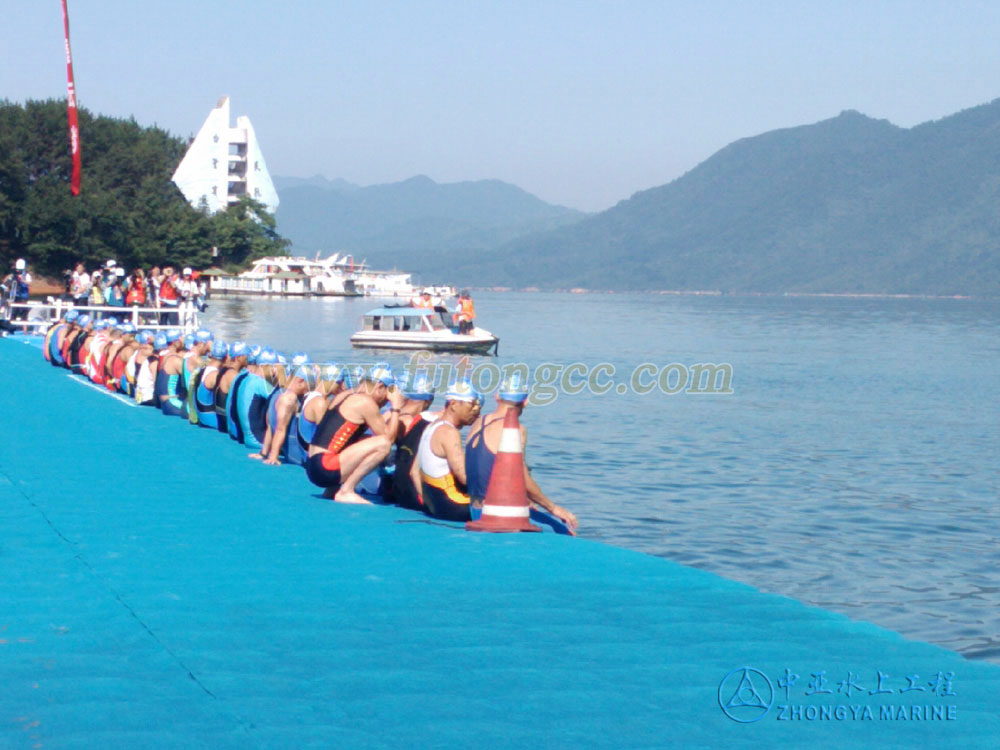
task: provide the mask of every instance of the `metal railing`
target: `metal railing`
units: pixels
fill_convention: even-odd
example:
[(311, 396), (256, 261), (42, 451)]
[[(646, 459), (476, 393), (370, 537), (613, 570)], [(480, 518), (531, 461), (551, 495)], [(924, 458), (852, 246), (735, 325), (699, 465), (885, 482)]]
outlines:
[[(5, 300), (0, 304), (0, 318), (4, 319), (11, 328), (31, 328), (34, 332), (43, 333), (53, 324), (61, 319), (69, 309), (73, 309), (82, 314), (89, 314), (95, 321), (102, 318), (115, 317), (120, 323), (130, 322), (138, 328), (156, 330), (180, 327), (186, 334), (193, 331), (201, 325), (198, 310), (193, 302), (182, 302), (176, 307), (120, 307), (104, 305), (78, 305), (51, 297), (45, 302), (16, 303)], [(15, 319), (14, 312), (21, 309), (26, 311), (23, 319)]]

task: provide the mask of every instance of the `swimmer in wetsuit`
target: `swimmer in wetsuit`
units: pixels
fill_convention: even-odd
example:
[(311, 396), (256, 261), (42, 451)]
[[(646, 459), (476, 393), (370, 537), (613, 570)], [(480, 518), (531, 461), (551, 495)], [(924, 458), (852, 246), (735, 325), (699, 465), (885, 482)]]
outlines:
[(218, 379), (228, 355), (228, 345), (223, 340), (213, 340), (210, 355), (204, 367), (199, 370), (193, 382), (194, 404), (197, 415), (198, 424), (204, 427), (218, 429), (218, 416), (215, 403), (215, 388)]
[[(316, 429), (309, 451), (306, 467), (308, 478), (316, 485), (325, 489), (324, 496), (345, 503), (369, 503), (355, 492), (356, 484), (388, 456), (399, 422), (399, 409), (405, 399), (395, 386), (395, 380), (388, 365), (377, 365), (363, 375), (356, 390), (345, 392), (333, 400)], [(388, 401), (392, 407), (385, 419), (379, 410)], [(364, 433), (366, 427), (373, 433), (367, 438)]]
[(229, 348), (228, 357), (220, 368), (213, 391), (213, 397), (217, 418), (217, 424), (219, 431), (225, 434), (229, 434), (229, 419), (228, 414), (229, 394), (237, 377), (247, 366), (250, 351), (248, 345), (241, 341), (235, 341)]
[(414, 486), (420, 486), (424, 510), (433, 517), (451, 521), (470, 521), (470, 498), (464, 490), (467, 481), (464, 452), (462, 448), (460, 429), (474, 422), (479, 414), (482, 398), (466, 378), (451, 385), (446, 394), (445, 406), (439, 418), (424, 430), (419, 443), (416, 460), (411, 470), (411, 475)]
[[(516, 410), (519, 418), (523, 411), (529, 395), (526, 381), (520, 377), (520, 373), (514, 373), (502, 383), (496, 395), (497, 408), (492, 414), (480, 416), (471, 426), (465, 449), (465, 463), (468, 481), (468, 490), (473, 503), (473, 516), (476, 517), (486, 493), (502, 434), (504, 418), (509, 410)], [(575, 534), (578, 522), (574, 514), (551, 501), (542, 491), (532, 476), (525, 460), (524, 465), (525, 487), (529, 501), (563, 523), (571, 534)], [(526, 430), (522, 423), (520, 427), (522, 452), (526, 449)], [(545, 517), (533, 515), (533, 520), (544, 523)]]
[(183, 403), (187, 393), (185, 385), (182, 380), (184, 344), (182, 332), (178, 329), (174, 328), (166, 330), (165, 336), (168, 346), (166, 353), (161, 355), (159, 367), (157, 374), (157, 384), (159, 405), (163, 414), (167, 416), (185, 416), (183, 409)]
[(402, 382), (401, 390), (406, 399), (400, 410), (400, 423), (396, 439), (395, 470), (389, 499), (396, 505), (415, 510), (422, 510), (423, 506), (419, 482), (415, 484), (411, 473), (421, 438), (426, 428), (436, 420), (437, 416), (428, 411), (435, 395), (431, 384), (425, 375), (417, 375)]
[[(274, 390), (268, 409), (266, 433), (259, 453), (250, 454), (251, 458), (262, 459), (265, 465), (280, 465), (282, 455), (291, 462), (300, 464), (304, 463), (304, 457), (298, 444), (298, 422), (300, 418), (299, 412), (305, 397), (316, 384), (317, 374), (314, 367), (304, 364), (297, 368), (285, 387)], [(299, 460), (291, 460), (298, 456)]]

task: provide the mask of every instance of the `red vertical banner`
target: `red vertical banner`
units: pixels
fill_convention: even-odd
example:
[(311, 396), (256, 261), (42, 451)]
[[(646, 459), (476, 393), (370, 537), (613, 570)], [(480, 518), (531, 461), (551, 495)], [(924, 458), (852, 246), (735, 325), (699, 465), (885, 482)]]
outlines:
[(80, 193), (81, 175), (81, 165), (80, 144), (77, 111), (69, 33), (69, 25), (67, 5), (67, 0), (62, 0), (62, 9), (64, 25), (65, 47), (67, 66), (68, 98), (68, 122), (72, 161), (71, 192), (74, 197)]

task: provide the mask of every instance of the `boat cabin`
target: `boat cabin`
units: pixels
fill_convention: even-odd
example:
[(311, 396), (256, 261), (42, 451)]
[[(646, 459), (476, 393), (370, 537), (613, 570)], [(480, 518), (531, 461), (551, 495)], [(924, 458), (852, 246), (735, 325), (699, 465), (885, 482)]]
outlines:
[(453, 329), (451, 315), (445, 307), (425, 308), (416, 308), (404, 306), (398, 307), (384, 307), (370, 311), (364, 315), (361, 331), (415, 331), (429, 332)]

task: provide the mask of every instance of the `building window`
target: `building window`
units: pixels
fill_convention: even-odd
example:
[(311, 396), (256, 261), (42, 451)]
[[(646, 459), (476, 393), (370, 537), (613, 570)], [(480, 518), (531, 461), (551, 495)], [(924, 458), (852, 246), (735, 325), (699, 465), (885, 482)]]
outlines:
[(212, 186), (212, 191), (213, 195), (217, 195), (217, 186)]
[(219, 142), (219, 138), (218, 134), (214, 134), (216, 135), (213, 135), (213, 142), (217, 143)]
[(256, 171), (260, 171), (259, 163), (260, 162), (256, 161), (254, 163), (254, 170)]
[(213, 158), (212, 161), (212, 165), (213, 169), (217, 168), (218, 163), (218, 159), (217, 158)]
[(261, 194), (259, 188), (255, 188), (254, 191), (254, 196), (259, 198)]

